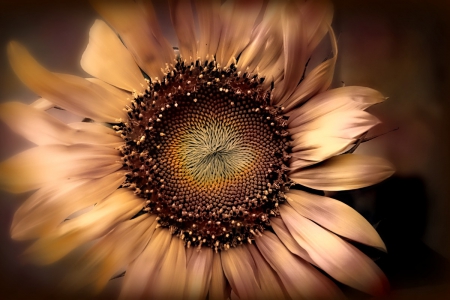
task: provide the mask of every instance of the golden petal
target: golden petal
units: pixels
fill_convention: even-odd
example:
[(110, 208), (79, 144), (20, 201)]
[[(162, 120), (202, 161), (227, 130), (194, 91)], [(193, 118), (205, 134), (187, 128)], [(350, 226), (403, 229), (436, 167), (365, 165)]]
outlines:
[(300, 184), (314, 189), (330, 191), (347, 190), (355, 189), (369, 186), (380, 182), (391, 176), (394, 172), (393, 166), (388, 162), (382, 158), (353, 154), (346, 154), (333, 157), (319, 164), (312, 167), (298, 170), (291, 172), (289, 176), (293, 181)]
[(293, 299), (339, 299), (343, 298), (339, 289), (328, 279), (308, 263), (289, 252), (276, 235), (266, 230), (262, 237), (256, 238), (256, 244), (262, 255), (271, 266), (277, 273), (281, 280), (289, 295)]
[(343, 240), (339, 237), (300, 215), (290, 206), (285, 205), (279, 208), (283, 220), (293, 236), (300, 245), (307, 250), (309, 254), (319, 267), (337, 280), (352, 287), (373, 295), (380, 295), (386, 292), (388, 285), (387, 280), (383, 273), (373, 261), (353, 246)]
[(131, 91), (135, 90), (141, 93), (146, 87), (146, 83), (142, 74), (131, 55), (111, 28), (104, 22), (100, 20), (96, 20), (89, 33), (89, 43), (81, 59), (81, 66), (86, 72), (106, 82), (125, 90)]
[(69, 146), (61, 145), (48, 145), (32, 148), (18, 154), (0, 163), (0, 189), (15, 193), (19, 193), (33, 190), (60, 179), (71, 180), (86, 178), (101, 178), (116, 171), (122, 167), (122, 163), (119, 160), (119, 154), (117, 150), (101, 146), (85, 144), (78, 144)]
[(197, 58), (197, 39), (195, 33), (195, 28), (194, 17), (192, 9), (191, 2), (183, 0), (170, 0), (169, 3), (171, 18), (179, 42), (178, 46), (182, 59), (189, 61), (195, 61)]
[(190, 248), (186, 250), (192, 249), (191, 257), (187, 262), (187, 267), (186, 288), (184, 293), (184, 297), (188, 299), (205, 299), (209, 289), (211, 280), (213, 260), (213, 251), (211, 248), (203, 247), (202, 249)]
[(76, 130), (63, 123), (44, 111), (32, 107), (18, 102), (8, 102), (0, 105), (0, 120), (4, 121), (13, 131), (38, 145), (60, 144), (67, 145), (80, 143), (105, 145), (112, 144), (116, 145), (122, 141), (120, 137), (111, 135), (107, 135), (100, 132), (96, 132), (80, 130)]
[(87, 242), (91, 241), (106, 234), (117, 225), (135, 215), (138, 211), (142, 209), (142, 200), (134, 195), (131, 191), (123, 189), (119, 189), (97, 205), (90, 211), (74, 219), (66, 221), (48, 235), (38, 240), (26, 250), (25, 255), (28, 259), (33, 261), (38, 264), (50, 264), (60, 259), (76, 248)]
[(224, 67), (230, 65), (242, 50), (246, 47), (250, 40), (254, 25), (262, 7), (263, 1), (259, 0), (243, 1), (231, 0), (222, 4), (220, 13), (221, 29), (220, 38), (216, 54), (217, 62)]
[(100, 14), (114, 29), (119, 35), (139, 66), (151, 77), (160, 76), (164, 75), (160, 68), (165, 68), (165, 63), (171, 63), (175, 57), (172, 47), (164, 37), (159, 27), (154, 9), (150, 1), (136, 1), (120, 0), (112, 2), (106, 2), (102, 0), (92, 1), (94, 7)]
[(13, 219), (11, 227), (11, 235), (13, 239), (20, 240), (25, 240), (37, 238), (48, 235), (72, 213), (93, 205), (102, 201), (116, 190), (123, 182), (125, 177), (123, 172), (116, 172), (102, 178), (96, 179), (84, 179), (67, 182), (56, 181), (38, 190), (23, 203), (15, 213)]
[(147, 294), (150, 299), (182, 299), (185, 295), (184, 295), (186, 279), (186, 252), (184, 242), (177, 237), (173, 237), (162, 261), (160, 269), (153, 274), (150, 281), (148, 283)]
[(247, 249), (243, 247), (237, 247), (226, 251), (222, 251), (221, 255), (223, 270), (234, 292), (241, 299), (257, 299), (261, 297), (261, 290), (257, 281), (256, 275), (254, 272), (254, 262)]
[(219, 253), (213, 253), (213, 259), (211, 275), (211, 281), (209, 289), (208, 299), (213, 299), (224, 300), (229, 298), (230, 291), (227, 285), (227, 281), (222, 266), (221, 257)]
[(88, 117), (98, 121), (113, 122), (117, 119), (127, 116), (122, 110), (123, 106), (121, 102), (116, 102), (109, 92), (103, 88), (82, 78), (72, 75), (52, 73), (40, 65), (28, 52), (23, 46), (16, 42), (10, 42), (7, 50), (9, 59), (12, 67), (17, 75), (29, 88), (42, 97), (47, 99), (56, 105), (69, 111), (79, 115)]
[(371, 224), (354, 209), (340, 201), (326, 197), (311, 194), (303, 191), (295, 190), (290, 190), (285, 196), (289, 203), (298, 213), (333, 232), (337, 234), (355, 241), (386, 251), (386, 247), (378, 234)]
[(153, 234), (149, 243), (142, 253), (138, 257), (135, 261), (131, 263), (127, 269), (120, 294), (119, 299), (139, 299), (147, 297), (149, 293), (149, 282), (153, 281), (154, 277), (158, 275), (158, 271), (161, 267), (162, 263), (169, 248), (172, 239), (172, 235), (167, 229), (157, 228)]

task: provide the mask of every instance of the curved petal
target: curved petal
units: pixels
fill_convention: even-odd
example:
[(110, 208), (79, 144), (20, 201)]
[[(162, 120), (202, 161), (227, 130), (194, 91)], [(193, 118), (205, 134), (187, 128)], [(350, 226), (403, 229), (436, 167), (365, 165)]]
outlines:
[(198, 54), (200, 59), (204, 60), (208, 57), (212, 57), (216, 52), (218, 46), (221, 30), (220, 16), (220, 12), (221, 0), (212, 0), (208, 1), (200, 0), (195, 0), (197, 15), (199, 26), (199, 35)]
[(117, 103), (120, 103), (122, 108), (126, 105), (130, 105), (131, 101), (131, 100), (135, 96), (129, 92), (115, 87), (99, 79), (95, 78), (86, 78), (86, 80), (95, 84), (103, 88), (108, 91), (111, 97), (114, 97), (114, 101), (117, 101)]
[(104, 22), (100, 20), (96, 20), (89, 33), (89, 43), (81, 59), (81, 66), (86, 72), (108, 83), (123, 89), (130, 91), (135, 90), (141, 92), (145, 89), (147, 85), (142, 74), (131, 55), (117, 36), (109, 26)]
[(168, 251), (172, 237), (172, 235), (167, 229), (157, 228), (154, 233), (148, 245), (135, 261), (131, 263), (127, 270), (120, 293), (119, 299), (141, 299), (146, 293), (147, 289), (152, 287), (148, 286), (153, 277), (157, 275), (167, 251)]
[(30, 106), (36, 109), (43, 110), (47, 110), (55, 106), (54, 105), (54, 104), (49, 101), (48, 100), (43, 98), (40, 98), (30, 104)]
[(66, 182), (57, 181), (40, 189), (28, 198), (19, 208), (14, 215), (11, 227), (11, 235), (13, 239), (20, 240), (24, 240), (42, 237), (48, 234), (52, 231), (71, 214), (100, 202), (114, 192), (125, 180), (124, 172), (115, 172), (100, 179), (85, 179)]
[(206, 299), (210, 285), (213, 261), (213, 250), (210, 248), (204, 247), (200, 249), (189, 248), (187, 251), (191, 250), (191, 257), (187, 261), (187, 265), (186, 288), (184, 294), (184, 298), (191, 299)]
[(386, 290), (388, 285), (387, 280), (382, 272), (374, 262), (354, 247), (337, 236), (322, 228), (318, 225), (302, 216), (289, 206), (285, 205), (280, 208), (281, 217), (293, 236), (300, 245), (307, 250), (312, 259), (316, 262), (319, 267), (337, 280), (352, 287), (371, 294), (378, 295), (383, 294)]
[(50, 264), (60, 259), (74, 249), (89, 241), (91, 241), (104, 235), (112, 229), (118, 224), (130, 218), (143, 208), (144, 204), (141, 198), (134, 195), (130, 190), (124, 189), (119, 189), (97, 205), (90, 211), (74, 219), (69, 220), (63, 223), (54, 231), (50, 234), (38, 240), (29, 248), (25, 252), (26, 257), (38, 264)]
[(257, 267), (257, 276), (261, 289), (262, 293), (260, 299), (272, 300), (273, 299), (287, 299), (287, 292), (285, 289), (281, 280), (275, 271), (274, 271), (255, 246), (250, 244), (251, 245), (243, 245), (248, 249), (252, 256), (254, 260)]
[(142, 1), (120, 0), (112, 2), (106, 2), (102, 0), (91, 1), (94, 7), (102, 16), (115, 30), (119, 35), (139, 66), (152, 78), (163, 75), (162, 68), (165, 68), (165, 63), (172, 63), (174, 58), (174, 53), (172, 48), (163, 35), (159, 27), (156, 16), (152, 6), (151, 1)]
[(338, 53), (336, 37), (331, 27), (329, 27), (329, 33), (332, 49), (333, 57), (320, 64), (309, 73), (305, 77), (287, 100), (279, 105), (283, 105), (283, 106), (286, 113), (303, 103), (315, 95), (328, 89), (332, 82)]
[(284, 78), (278, 85), (274, 91), (273, 96), (274, 102), (275, 104), (282, 103), (293, 93), (299, 82), (303, 74), (308, 57), (307, 47), (308, 48), (306, 28), (303, 23), (300, 11), (302, 3), (295, 1), (287, 3), (287, 4), (283, 11), (281, 18), (283, 36), (284, 52)]
[(161, 265), (160, 270), (152, 276), (152, 280), (148, 282), (147, 293), (146, 293), (149, 299), (182, 299), (184, 295), (186, 276), (186, 252), (184, 243), (180, 238), (176, 237), (172, 237), (171, 241)]
[(381, 93), (371, 88), (355, 86), (347, 86), (326, 91), (317, 95), (300, 107), (290, 112), (290, 117), (288, 120), (289, 128), (296, 127), (337, 110), (349, 110), (358, 109), (363, 110), (386, 99)]
[(124, 140), (118, 136), (118, 133), (107, 124), (94, 122), (75, 122), (67, 124), (70, 127), (75, 129), (79, 131), (88, 132), (94, 135), (102, 135), (102, 136), (106, 135), (109, 137), (105, 139), (109, 142), (103, 145), (111, 148), (118, 149), (124, 144)]
[[(299, 159), (309, 161), (314, 161), (319, 162), (345, 150), (349, 145), (354, 143), (361, 135), (380, 123), (378, 119), (365, 111), (357, 110), (342, 110), (324, 115), (307, 123), (305, 123), (297, 127), (291, 128), (289, 130), (293, 141), (291, 143), (293, 160)], [(291, 164), (291, 168), (298, 167)]]
[(49, 145), (32, 148), (18, 154), (0, 163), (0, 189), (15, 193), (19, 193), (28, 191), (39, 188), (45, 184), (51, 182), (64, 179), (68, 182), (76, 179), (91, 178), (100, 178), (112, 173), (123, 167), (119, 157), (119, 153), (117, 150), (101, 146), (85, 144), (77, 144), (68, 146), (60, 145)]
[(220, 41), (219, 42), (216, 54), (216, 61), (223, 67), (230, 65), (233, 61), (247, 45), (249, 43), (255, 22), (262, 8), (263, 1), (259, 0), (241, 1), (235, 0), (231, 0), (226, 2), (222, 5), (220, 13), (221, 27)]
[(331, 198), (320, 196), (297, 190), (291, 189), (285, 196), (289, 203), (298, 213), (333, 232), (337, 234), (355, 241), (386, 251), (385, 245), (376, 231), (369, 222), (351, 207), (337, 200)]
[(301, 247), (292, 237), (284, 223), (281, 218), (275, 217), (270, 219), (271, 225), (278, 238), (279, 238), (288, 250), (306, 261), (312, 264), (314, 264), (313, 260), (310, 257), (306, 250)]
[(38, 145), (59, 144), (67, 145), (79, 143), (108, 145), (112, 144), (119, 145), (123, 140), (117, 136), (109, 135), (81, 130), (76, 130), (68, 126), (45, 112), (19, 102), (8, 102), (0, 105), (0, 120), (4, 121), (13, 131)]
[(308, 263), (290, 253), (276, 235), (266, 230), (261, 237), (255, 239), (258, 248), (262, 255), (266, 260), (278, 274), (282, 281), (289, 295), (293, 299), (339, 299), (343, 298), (341, 293), (337, 287), (328, 279)]
[(298, 170), (290, 173), (289, 178), (295, 182), (308, 187), (319, 190), (334, 191), (355, 189), (369, 186), (378, 183), (391, 176), (394, 172), (393, 166), (388, 162), (381, 158), (355, 154), (346, 154), (333, 157), (319, 164), (312, 167)]
[(53, 73), (48, 71), (37, 62), (28, 52), (25, 48), (16, 42), (11, 42), (8, 46), (8, 55), (12, 68), (20, 79), (32, 90), (39, 95), (47, 99), (58, 106), (79, 115), (88, 117), (98, 121), (115, 122), (120, 118), (125, 118), (126, 114), (123, 110), (123, 106), (121, 102), (116, 102), (114, 97), (105, 89), (82, 78), (70, 75)]
[(213, 253), (213, 258), (211, 274), (211, 281), (209, 289), (208, 299), (213, 299), (224, 300), (229, 298), (230, 292), (227, 286), (227, 281), (225, 277), (221, 261), (221, 257), (219, 253), (215, 252), (217, 253)]
[[(234, 292), (241, 299), (259, 299), (261, 296), (261, 291), (257, 281), (256, 275), (254, 272), (254, 262), (248, 251), (245, 247), (237, 247), (226, 251), (222, 251), (221, 254), (222, 264), (223, 270)], [(248, 261), (250, 257), (253, 261)]]
[(303, 21), (306, 26), (306, 36), (308, 43), (308, 52), (311, 54), (323, 38), (327, 32), (330, 27), (332, 21), (333, 15), (333, 6), (330, 0), (318, 0), (316, 1), (306, 1), (302, 7), (301, 10)]
[[(267, 66), (267, 68), (262, 73), (266, 76), (266, 80), (263, 82), (262, 87), (265, 89), (269, 89), (273, 83), (276, 88), (278, 88), (278, 84), (282, 81), (283, 77), (284, 69), (285, 57), (283, 53), (280, 53), (282, 54), (278, 57), (277, 61), (272, 64)], [(271, 105), (275, 105), (276, 98), (272, 97), (271, 101)], [(280, 87), (282, 87), (281, 84)]]
[(78, 290), (88, 285), (92, 285), (96, 293), (100, 292), (106, 285), (112, 276), (124, 268), (142, 252), (152, 236), (156, 225), (156, 216), (151, 216), (146, 214), (134, 219), (126, 221), (120, 224), (112, 231), (100, 240), (91, 248), (87, 252), (81, 259), (76, 262), (71, 271), (64, 280), (63, 284), (71, 290)]
[(279, 21), (279, 15), (283, 6), (281, 2), (269, 1), (268, 6), (265, 11), (263, 19), (253, 33), (248, 46), (242, 52), (237, 63), (237, 69), (243, 72), (257, 73), (262, 77), (266, 77), (268, 74), (267, 70), (274, 66), (278, 61), (283, 51), (283, 43)]
[(192, 9), (191, 2), (184, 0), (170, 0), (169, 3), (171, 19), (176, 33), (178, 38), (179, 43), (178, 45), (181, 56), (183, 60), (194, 61), (197, 59), (197, 40), (195, 34), (195, 30), (194, 17)]
[(230, 296), (230, 300), (240, 300), (240, 299), (234, 291), (235, 290), (231, 290)]
[[(131, 0), (135, 1), (139, 10), (139, 18), (141, 14), (143, 20), (136, 20), (139, 22), (144, 22), (136, 25), (146, 26), (145, 30), (148, 32), (152, 32), (162, 52), (163, 53), (159, 53), (163, 58), (165, 64), (174, 62), (175, 57), (175, 53), (173, 49), (173, 45), (169, 43), (159, 25), (157, 15), (153, 7), (152, 1), (142, 0)], [(148, 49), (142, 49), (147, 52), (148, 52)], [(137, 38), (142, 40), (141, 36)], [(130, 17), (135, 17), (134, 15)], [(130, 1), (126, 0), (124, 1)]]
[(108, 127), (101, 123), (93, 122), (76, 122), (72, 123), (66, 124), (72, 128), (79, 130), (87, 131), (101, 134), (105, 134), (114, 136), (118, 136), (115, 130), (109, 127)]

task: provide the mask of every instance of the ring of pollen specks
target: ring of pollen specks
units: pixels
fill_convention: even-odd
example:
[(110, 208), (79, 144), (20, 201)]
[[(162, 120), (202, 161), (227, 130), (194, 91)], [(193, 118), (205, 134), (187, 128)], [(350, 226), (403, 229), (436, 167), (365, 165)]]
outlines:
[(261, 86), (264, 80), (255, 75), (241, 74), (234, 65), (221, 69), (214, 60), (187, 64), (179, 59), (161, 80), (148, 81), (148, 87), (144, 94), (136, 95), (127, 109), (129, 119), (113, 127), (124, 138), (125, 144), (120, 148), (124, 167), (129, 170), (123, 187), (133, 188), (135, 193), (146, 200), (144, 211), (157, 215), (159, 224), (184, 240), (187, 247), (194, 246), (204, 246), (219, 250), (225, 249), (249, 242), (270, 226), (269, 217), (278, 214), (278, 204), (284, 202), (283, 193), (291, 184), (286, 174), (290, 148), (286, 120), (281, 113), (281, 109), (270, 105), (271, 89), (263, 90)]

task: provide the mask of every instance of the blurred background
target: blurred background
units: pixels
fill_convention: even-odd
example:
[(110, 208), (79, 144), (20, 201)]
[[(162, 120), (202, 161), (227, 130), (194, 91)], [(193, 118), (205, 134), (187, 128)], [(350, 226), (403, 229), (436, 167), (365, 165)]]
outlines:
[[(395, 165), (397, 171), (394, 177), (376, 187), (345, 193), (336, 193), (335, 197), (353, 206), (374, 224), (387, 245), (389, 254), (379, 257), (377, 261), (391, 281), (392, 290), (387, 299), (441, 299), (449, 291), (450, 223), (450, 22), (450, 5), (448, 1), (419, 1), (345, 0), (335, 2), (334, 29), (338, 38), (339, 54), (333, 86), (358, 85), (371, 87), (382, 92), (389, 100), (370, 109), (383, 123), (375, 128), (368, 136), (385, 134), (361, 145), (356, 152), (385, 157)], [(88, 42), (88, 30), (98, 16), (86, 1), (62, 1), (0, 0), (0, 102), (18, 100), (29, 104), (38, 98), (19, 81), (10, 68), (6, 56), (6, 46), (9, 40), (19, 41), (26, 46), (38, 61), (50, 70), (88, 77), (78, 63)], [(9, 229), (14, 212), (28, 195), (12, 196), (2, 192), (0, 196), (0, 299), (59, 299), (58, 280), (65, 271), (66, 263), (51, 266), (39, 267), (23, 263), (20, 255), (28, 244), (10, 240)], [(4, 124), (0, 123), (0, 161), (33, 145), (11, 132)], [(176, 44), (167, 9), (162, 1), (155, 2), (161, 24), (170, 41)], [(52, 110), (52, 114), (68, 123), (74, 117), (60, 110)], [(365, 295), (348, 291), (349, 296), (356, 299), (367, 299)], [(107, 299), (113, 294), (117, 284), (100, 296)]]

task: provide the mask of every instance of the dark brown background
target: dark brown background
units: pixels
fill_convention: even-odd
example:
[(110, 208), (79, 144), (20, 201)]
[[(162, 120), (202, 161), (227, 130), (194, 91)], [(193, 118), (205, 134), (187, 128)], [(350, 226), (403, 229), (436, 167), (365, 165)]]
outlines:
[[(393, 290), (389, 298), (441, 298), (448, 288), (444, 273), (434, 271), (450, 259), (449, 219), (450, 207), (450, 96), (450, 5), (445, 1), (375, 1), (335, 1), (335, 15), (333, 26), (339, 39), (339, 54), (334, 86), (347, 85), (359, 85), (373, 87), (390, 97), (388, 101), (370, 110), (385, 123), (375, 130), (380, 133), (399, 127), (399, 129), (361, 146), (358, 152), (384, 156), (397, 167), (396, 179), (381, 188), (382, 192), (357, 195), (354, 204), (363, 212), (366, 195), (377, 195), (370, 202), (369, 211), (377, 210), (384, 237), (390, 241), (394, 258), (403, 259), (404, 266), (389, 261), (386, 271), (391, 278)], [(2, 0), (0, 4), (0, 102), (16, 100), (28, 103), (38, 98), (15, 77), (6, 59), (7, 41), (16, 40), (24, 44), (43, 65), (53, 71), (87, 76), (78, 64), (88, 40), (88, 32), (97, 15), (86, 2), (36, 1), (27, 0), (13, 1)], [(0, 298), (17, 299), (60, 297), (56, 291), (59, 275), (65, 272), (65, 264), (47, 267), (38, 267), (22, 263), (20, 255), (28, 244), (12, 241), (9, 236), (9, 228), (13, 214), (25, 197), (14, 197), (5, 193), (0, 193)], [(0, 124), (0, 161), (32, 145), (14, 134), (4, 125)], [(157, 4), (160, 20), (168, 24), (167, 8)], [(73, 117), (55, 110), (56, 116), (68, 122)], [(169, 26), (162, 25), (167, 34), (174, 34)], [(418, 244), (424, 251), (415, 251)], [(425, 269), (416, 267), (423, 264), (427, 264)], [(381, 208), (373, 203), (384, 203)], [(415, 277), (407, 275), (416, 272)], [(400, 239), (406, 236), (405, 243)]]

